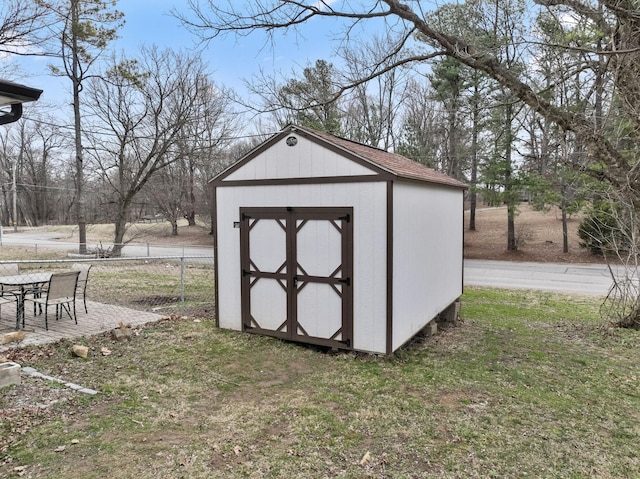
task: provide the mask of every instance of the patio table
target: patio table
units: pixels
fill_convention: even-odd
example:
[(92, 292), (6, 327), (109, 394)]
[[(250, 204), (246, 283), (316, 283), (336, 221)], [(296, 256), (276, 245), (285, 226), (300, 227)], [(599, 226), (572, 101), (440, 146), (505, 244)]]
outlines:
[(24, 311), (24, 302), (26, 294), (27, 286), (36, 287), (49, 281), (53, 273), (43, 272), (34, 272), (30, 273), (26, 273), (16, 275), (0, 276), (0, 285), (7, 286), (18, 287), (20, 292), (18, 296), (16, 320), (16, 329), (19, 329), (20, 325), (20, 319), (22, 322), (22, 327), (24, 327), (25, 312)]

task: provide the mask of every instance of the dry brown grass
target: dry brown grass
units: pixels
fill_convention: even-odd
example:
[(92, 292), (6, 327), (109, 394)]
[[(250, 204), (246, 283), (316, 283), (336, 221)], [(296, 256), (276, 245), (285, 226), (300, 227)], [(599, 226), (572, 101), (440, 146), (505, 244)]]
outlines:
[[(125, 242), (148, 243), (155, 245), (200, 246), (210, 246), (213, 240), (210, 234), (210, 226), (202, 222), (197, 222), (196, 226), (188, 226), (186, 220), (178, 220), (178, 236), (173, 236), (170, 223), (166, 221), (155, 223), (131, 223), (127, 225), (127, 231), (125, 235)], [(78, 240), (78, 227), (74, 225), (57, 225), (53, 226), (45, 226), (28, 229), (22, 229), (23, 232), (32, 232), (55, 233), (59, 241), (72, 243)], [(100, 243), (109, 244), (113, 242), (114, 234), (114, 224), (88, 224), (87, 229), (87, 243)], [(12, 233), (7, 231), (8, 235)]]
[(580, 217), (573, 217), (568, 221), (569, 239), (569, 253), (562, 253), (562, 224), (559, 210), (553, 209), (547, 212), (534, 211), (530, 206), (525, 204), (520, 207), (515, 221), (516, 237), (520, 242), (518, 251), (507, 251), (507, 211), (505, 207), (479, 209), (476, 213), (476, 230), (471, 232), (468, 228), (469, 220), (469, 211), (465, 212), (465, 229), (464, 252), (465, 258), (514, 261), (550, 262), (589, 263), (602, 261), (580, 246), (577, 231), (580, 221)]

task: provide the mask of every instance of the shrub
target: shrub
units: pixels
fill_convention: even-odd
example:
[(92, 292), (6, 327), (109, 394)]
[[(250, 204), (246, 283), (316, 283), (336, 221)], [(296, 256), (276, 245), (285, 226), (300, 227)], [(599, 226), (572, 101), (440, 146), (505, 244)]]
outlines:
[(629, 244), (628, 240), (629, 236), (628, 228), (621, 219), (620, 208), (611, 202), (603, 201), (599, 201), (592, 206), (586, 213), (578, 229), (578, 235), (581, 240), (580, 246), (588, 249), (594, 254), (603, 256), (608, 253), (619, 252), (625, 250)]

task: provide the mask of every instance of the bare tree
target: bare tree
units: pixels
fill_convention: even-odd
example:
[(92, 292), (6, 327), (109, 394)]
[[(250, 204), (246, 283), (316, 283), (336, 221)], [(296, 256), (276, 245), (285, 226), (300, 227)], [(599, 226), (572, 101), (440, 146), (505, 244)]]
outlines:
[(2, 210), (1, 215), (3, 224), (9, 224), (12, 217), (11, 204), (11, 180), (18, 155), (19, 147), (19, 140), (16, 139), (16, 133), (19, 126), (14, 123), (0, 130), (0, 190), (2, 197), (0, 201), (2, 205)]
[[(407, 99), (406, 87), (411, 75), (408, 69), (393, 69), (367, 82), (356, 85), (344, 103), (343, 127), (346, 138), (386, 150), (398, 147), (400, 121), (399, 116), (404, 100)], [(380, 51), (384, 51), (390, 40), (386, 35), (382, 35), (349, 49), (345, 48), (341, 53), (345, 61), (346, 75), (352, 78), (365, 75), (370, 64), (380, 56)], [(395, 59), (391, 58), (386, 61), (391, 64)]]
[(55, 213), (56, 184), (53, 180), (53, 172), (62, 166), (58, 163), (63, 146), (68, 145), (67, 139), (52, 122), (22, 122), (20, 131), (21, 139), (21, 163), (20, 167), (21, 181), (19, 187), (21, 194), (22, 215), (27, 223), (35, 225), (45, 224)]
[(51, 126), (50, 123), (37, 121), (20, 121), (0, 130), (0, 186), (2, 193), (3, 216), (5, 224), (12, 223), (16, 226), (24, 223), (38, 225), (46, 222), (56, 214), (57, 192), (52, 180), (60, 166), (57, 162), (62, 146), (66, 140), (60, 133), (57, 127)]
[(62, 69), (52, 64), (51, 69), (54, 74), (67, 77), (72, 83), (72, 101), (74, 116), (75, 158), (75, 211), (79, 234), (79, 250), (81, 254), (86, 252), (86, 227), (84, 181), (84, 159), (82, 130), (81, 97), (85, 82), (91, 78), (90, 70), (105, 50), (109, 42), (116, 38), (118, 29), (123, 25), (122, 13), (114, 9), (117, 0), (56, 0), (47, 5), (60, 26), (58, 37), (60, 48), (57, 54), (62, 62)]
[(160, 50), (156, 48), (146, 48), (141, 53), (139, 62), (128, 60), (118, 61), (114, 59), (112, 67), (102, 78), (93, 80), (88, 93), (91, 100), (89, 108), (93, 115), (93, 129), (91, 154), (102, 177), (112, 188), (115, 208), (114, 215), (115, 232), (113, 255), (120, 255), (134, 198), (157, 173), (175, 162), (185, 160), (192, 150), (179, 147), (186, 131), (197, 131), (200, 120), (198, 105), (203, 93), (211, 84), (206, 78), (205, 69), (199, 56)]
[(442, 170), (442, 160), (445, 154), (443, 147), (445, 143), (445, 137), (443, 125), (446, 120), (442, 114), (442, 110), (433, 99), (433, 90), (430, 85), (414, 80), (408, 83), (406, 90), (406, 97), (401, 122), (401, 136), (398, 148), (398, 152), (417, 162), (429, 167)]
[(237, 117), (232, 108), (232, 92), (216, 87), (208, 78), (203, 77), (198, 99), (191, 114), (199, 120), (187, 122), (175, 148), (179, 151), (178, 159), (155, 174), (145, 189), (144, 193), (171, 224), (173, 235), (178, 235), (178, 221), (185, 218), (189, 226), (196, 226), (196, 214), (210, 214), (208, 195), (208, 181), (213, 175), (214, 169), (224, 163), (226, 149), (232, 140)]
[[(629, 185), (629, 173), (637, 174), (628, 158), (619, 151), (607, 136), (595, 130), (592, 118), (550, 102), (534, 83), (529, 82), (524, 71), (510, 69), (508, 63), (495, 55), (492, 47), (478, 42), (476, 37), (465, 38), (453, 32), (438, 28), (426, 21), (421, 2), (406, 4), (397, 0), (380, 0), (369, 6), (349, 3), (349, 7), (338, 11), (334, 3), (322, 2), (308, 4), (293, 0), (264, 0), (248, 2), (233, 1), (223, 2), (208, 0), (188, 1), (194, 16), (188, 16), (174, 10), (175, 15), (204, 41), (209, 41), (217, 36), (227, 33), (247, 35), (257, 31), (272, 32), (277, 29), (292, 29), (312, 19), (333, 21), (339, 19), (346, 23), (342, 43), (351, 41), (350, 33), (357, 23), (372, 20), (386, 22), (388, 30), (397, 34), (364, 75), (346, 79), (340, 91), (349, 89), (398, 67), (421, 63), (438, 55), (447, 55), (474, 69), (481, 70), (538, 113), (554, 122), (562, 129), (572, 131), (583, 140), (592, 158), (605, 165), (606, 169), (589, 169), (590, 173), (604, 178), (621, 189)], [(617, 78), (614, 87), (623, 103), (630, 121), (640, 127), (640, 115), (633, 114), (640, 103), (640, 82), (636, 82), (640, 68), (640, 35), (636, 35), (634, 10), (611, 0), (603, 1), (604, 11), (600, 11), (592, 5), (573, 0), (539, 0), (549, 9), (562, 8), (579, 18), (586, 18), (603, 31), (608, 46), (601, 54), (610, 58), (610, 67), (616, 71)], [(523, 50), (514, 57), (526, 57), (526, 51), (536, 44), (537, 39), (522, 40), (516, 46)], [(433, 47), (421, 47), (413, 42), (417, 33), (426, 38)], [(390, 64), (384, 62), (395, 55), (398, 59)]]
[(43, 55), (44, 51), (39, 48), (48, 38), (51, 18), (45, 2), (30, 0), (4, 0), (0, 4), (0, 53), (5, 53), (19, 55)]

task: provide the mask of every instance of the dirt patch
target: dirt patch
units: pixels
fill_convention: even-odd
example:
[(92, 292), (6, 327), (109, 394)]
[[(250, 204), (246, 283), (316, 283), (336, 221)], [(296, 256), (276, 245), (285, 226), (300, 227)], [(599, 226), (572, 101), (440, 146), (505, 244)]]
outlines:
[(587, 263), (602, 262), (601, 258), (594, 255), (580, 246), (580, 241), (577, 232), (581, 219), (578, 215), (568, 220), (568, 234), (569, 252), (564, 254), (561, 216), (558, 209), (553, 209), (547, 212), (535, 211), (527, 204), (520, 206), (515, 222), (515, 230), (519, 248), (518, 251), (507, 251), (507, 207), (477, 209), (476, 215), (476, 231), (468, 230), (469, 220), (469, 212), (465, 211), (465, 220), (464, 257), (470, 259), (500, 260), (507, 261)]
[[(212, 246), (213, 240), (210, 224), (199, 220), (195, 226), (189, 226), (186, 220), (178, 220), (178, 236), (173, 235), (171, 225), (168, 221), (156, 223), (132, 223), (128, 224), (125, 236), (125, 241), (135, 243), (147, 243), (151, 245), (190, 246)], [(66, 243), (75, 243), (78, 239), (78, 231), (76, 225), (55, 225), (30, 228), (22, 227), (20, 233), (45, 234), (53, 236), (51, 239)], [(91, 244), (104, 243), (105, 247), (113, 242), (114, 236), (114, 224), (88, 224), (87, 229), (87, 241)]]
[[(134, 224), (130, 226), (127, 235), (127, 239), (137, 243), (143, 243), (147, 242), (151, 244), (158, 245), (185, 246), (211, 246), (213, 243), (213, 237), (210, 233), (210, 227), (206, 225), (187, 226), (186, 222), (180, 221), (178, 224), (178, 235), (174, 236), (171, 231), (171, 225), (167, 222), (151, 225), (144, 225)], [(107, 237), (107, 239), (112, 241), (113, 237)]]

